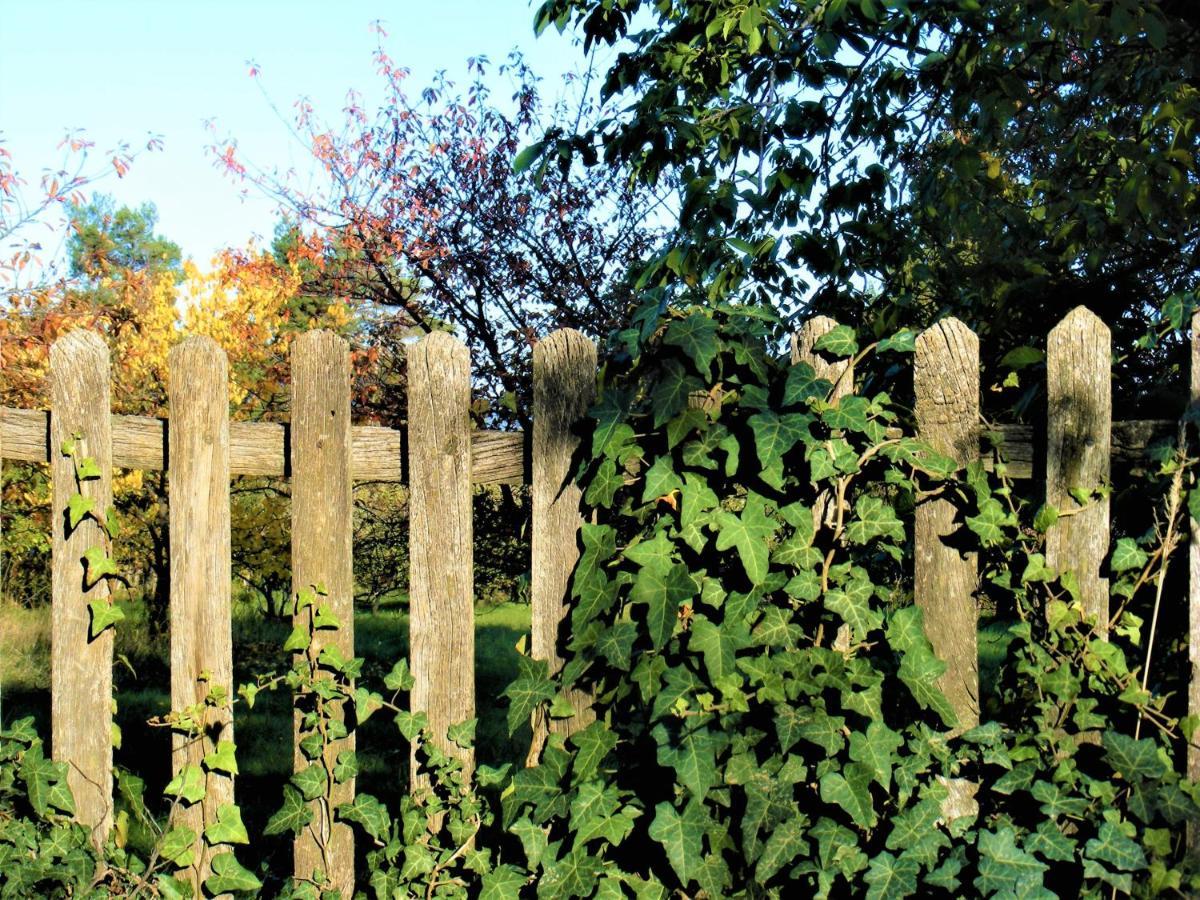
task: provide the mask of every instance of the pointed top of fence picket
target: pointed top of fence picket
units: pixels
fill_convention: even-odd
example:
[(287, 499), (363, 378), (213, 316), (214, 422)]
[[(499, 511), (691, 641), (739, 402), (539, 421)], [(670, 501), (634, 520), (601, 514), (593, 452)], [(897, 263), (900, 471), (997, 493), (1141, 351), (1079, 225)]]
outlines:
[(961, 320), (953, 316), (948, 316), (934, 323), (919, 333), (915, 341), (915, 352), (918, 358), (923, 358), (946, 347), (955, 355), (966, 353), (977, 356), (979, 343), (976, 333)]
[(107, 344), (99, 334), (91, 329), (81, 327), (74, 329), (59, 337), (53, 342), (50, 351), (52, 361), (65, 354), (71, 356), (82, 354), (102, 358), (106, 364), (110, 353)]
[(302, 333), (295, 338), (292, 344), (291, 352), (293, 355), (298, 352), (320, 352), (321, 350), (346, 351), (349, 345), (346, 339), (329, 329), (311, 329)]
[(1092, 331), (1099, 336), (1107, 337), (1110, 333), (1108, 327), (1103, 320), (1083, 304), (1077, 306), (1067, 313), (1049, 333), (1050, 339), (1069, 332), (1084, 334)]
[(820, 337), (837, 327), (839, 323), (833, 318), (823, 315), (816, 315), (805, 321), (792, 335), (792, 347), (791, 359), (793, 364), (802, 361), (814, 364), (815, 354), (812, 347)]
[(206, 357), (227, 359), (225, 351), (217, 341), (208, 335), (190, 335), (171, 348), (168, 355), (168, 359), (187, 357)]
[(571, 328), (562, 328), (554, 331), (536, 343), (533, 348), (533, 362), (536, 376), (547, 360), (556, 359), (567, 361), (581, 357), (590, 360), (594, 370), (596, 355), (595, 342), (581, 331)]

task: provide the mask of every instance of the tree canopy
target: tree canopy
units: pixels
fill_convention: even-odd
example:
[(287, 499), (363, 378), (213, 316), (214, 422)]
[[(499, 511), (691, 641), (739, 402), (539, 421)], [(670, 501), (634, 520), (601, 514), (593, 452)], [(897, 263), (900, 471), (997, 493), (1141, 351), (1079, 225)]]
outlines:
[[(682, 197), (679, 234), (643, 274), (643, 283), (670, 296), (734, 297), (772, 304), (796, 316), (819, 311), (883, 331), (953, 313), (980, 332), (993, 362), (1045, 332), (1044, 324), (1083, 301), (1114, 327), (1118, 351), (1125, 355), (1152, 327), (1163, 304), (1176, 327), (1200, 280), (1200, 61), (1194, 51), (1200, 24), (1195, 4), (1170, 0), (1032, 0), (929, 2), (918, 0), (665, 0), (545, 0), (537, 14), (537, 28), (578, 26), (586, 45), (613, 44), (621, 49), (604, 82), (604, 95), (621, 100), (625, 111), (577, 132), (548, 133), (542, 163), (578, 158), (622, 165), (641, 182), (677, 177)], [(1142, 354), (1155, 367), (1163, 357)]]

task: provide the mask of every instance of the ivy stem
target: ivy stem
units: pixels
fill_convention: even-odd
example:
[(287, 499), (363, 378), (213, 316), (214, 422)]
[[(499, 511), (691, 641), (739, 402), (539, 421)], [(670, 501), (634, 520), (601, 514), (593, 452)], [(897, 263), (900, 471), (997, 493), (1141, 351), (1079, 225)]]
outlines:
[[(1182, 499), (1183, 476), (1186, 469), (1186, 460), (1181, 458), (1177, 463), (1177, 468), (1173, 474), (1169, 496), (1166, 532), (1161, 548), (1161, 559), (1156, 578), (1155, 596), (1146, 651), (1146, 657), (1141, 682), (1143, 695), (1147, 690), (1166, 574), (1170, 557), (1179, 540), (1177, 527)], [(1186, 426), (1181, 420), (1178, 437), (1179, 454), (1182, 458), (1186, 453)], [(1133, 736), (1135, 740), (1139, 739), (1144, 713), (1140, 706)]]

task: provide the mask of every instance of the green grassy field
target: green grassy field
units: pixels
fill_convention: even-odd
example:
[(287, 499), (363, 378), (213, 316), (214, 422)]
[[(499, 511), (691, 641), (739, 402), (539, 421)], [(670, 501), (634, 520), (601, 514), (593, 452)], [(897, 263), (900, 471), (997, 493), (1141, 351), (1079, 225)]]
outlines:
[[(147, 719), (169, 712), (169, 647), (166, 635), (155, 637), (132, 605), (130, 618), (117, 627), (114, 675), (118, 722), (124, 736), (114, 760), (147, 780), (147, 797), (158, 796), (168, 777), (170, 737), (167, 729), (147, 726)], [(529, 606), (504, 604), (480, 609), (476, 621), (477, 756), (480, 762), (493, 765), (522, 759), (528, 747), (528, 733), (509, 739), (505, 722), (506, 702), (499, 694), (517, 673), (516, 642), (529, 631)], [(286, 691), (260, 695), (251, 709), (239, 703), (235, 711), (235, 731), (240, 771), (237, 788), (247, 826), (257, 831), (274, 810), (292, 766), (292, 721), (290, 699)], [(43, 735), (49, 735), (49, 692), (50, 622), (48, 609), (28, 610), (9, 605), (0, 606), (0, 715), (4, 723), (33, 714)], [(407, 782), (408, 749), (390, 717), (378, 714), (360, 726), (358, 740), (360, 774), (357, 788), (391, 802), (397, 799)], [(280, 650), (291, 626), (264, 618), (262, 613), (247, 605), (235, 604), (233, 622), (235, 682), (252, 681), (256, 675), (286, 669), (289, 655)], [(403, 609), (384, 603), (378, 612), (362, 612), (355, 616), (356, 655), (364, 657), (364, 680), (379, 685), (396, 660), (408, 654), (408, 621)]]

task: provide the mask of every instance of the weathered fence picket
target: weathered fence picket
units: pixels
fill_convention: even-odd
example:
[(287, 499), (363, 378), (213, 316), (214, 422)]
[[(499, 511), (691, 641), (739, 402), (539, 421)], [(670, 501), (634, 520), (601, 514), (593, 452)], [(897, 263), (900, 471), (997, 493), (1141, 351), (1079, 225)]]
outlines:
[[(340, 624), (338, 628), (316, 630), (306, 652), (310, 660), (317, 660), (324, 648), (335, 648), (346, 661), (354, 657), (353, 575), (352, 570), (353, 500), (351, 478), (350, 361), (348, 344), (340, 337), (327, 331), (313, 331), (296, 338), (291, 351), (292, 386), (291, 433), (291, 540), (293, 591), (314, 590), (317, 607), (326, 607)], [(294, 841), (295, 872), (302, 878), (321, 871), (346, 898), (353, 895), (354, 871), (353, 832), (347, 823), (333, 820), (332, 809), (354, 799), (354, 779), (328, 785), (328, 796), (312, 801), (313, 820)], [(315, 762), (300, 751), (301, 741), (309, 732), (303, 728), (300, 709), (294, 715), (294, 766), (297, 773)], [(339, 754), (355, 750), (354, 733), (330, 742), (325, 750), (325, 767), (332, 772)], [(308, 632), (315, 609), (312, 605), (295, 613), (293, 625)], [(341, 723), (346, 720), (340, 703), (331, 703), (327, 713)], [(315, 697), (297, 698), (312, 703)]]
[(854, 375), (852, 361), (848, 359), (829, 359), (815, 349), (816, 342), (839, 325), (835, 320), (826, 316), (816, 316), (805, 322), (793, 336), (791, 344), (791, 363), (806, 362), (813, 368), (816, 377), (829, 381), (834, 386), (829, 400), (836, 400), (854, 392)]
[[(954, 504), (947, 499), (935, 497), (918, 504), (915, 511), (914, 600), (924, 613), (925, 630), (936, 653), (948, 666), (938, 684), (958, 716), (960, 729), (969, 729), (979, 723), (979, 707), (976, 588), (977, 568), (976, 557), (953, 546), (953, 537), (958, 528)], [(979, 340), (963, 322), (949, 317), (925, 330), (916, 340), (914, 364), (915, 416), (919, 437), (963, 467), (975, 456), (980, 412)]]
[(1099, 574), (1109, 547), (1109, 501), (1107, 491), (1110, 473), (1112, 405), (1111, 396), (1111, 342), (1109, 329), (1089, 310), (1081, 306), (1071, 311), (1048, 335), (1046, 356), (1047, 396), (1046, 504), (1058, 511), (1059, 520), (1047, 533), (1047, 565), (1059, 572), (1073, 572), (1078, 580), (1084, 613), (1096, 618), (1099, 629), (1108, 631), (1108, 581)]
[[(571, 477), (571, 462), (579, 441), (573, 429), (593, 402), (597, 356), (595, 343), (575, 330), (561, 330), (535, 345), (533, 357), (533, 426), (531, 572), (531, 650), (534, 658), (547, 660), (552, 673), (561, 668), (559, 630), (566, 611), (568, 582), (578, 558), (577, 537), (581, 523), (580, 505), (581, 493)], [(576, 691), (569, 699), (577, 714), (569, 719), (549, 720), (548, 729), (570, 735), (593, 719), (590, 696)], [(535, 723), (540, 730), (548, 723)]]
[(171, 696), (172, 710), (195, 710), (196, 732), (172, 731), (172, 774), (186, 780), (185, 770), (202, 771), (204, 798), (198, 802), (180, 801), (173, 824), (191, 829), (195, 835), (193, 864), (186, 873), (200, 896), (200, 884), (209, 876), (214, 849), (201, 840), (205, 826), (216, 823), (220, 807), (234, 803), (233, 773), (205, 760), (220, 749), (221, 742), (234, 742), (232, 713), (233, 683), (231, 616), (231, 527), (229, 457), (229, 388), (226, 356), (219, 346), (207, 337), (190, 337), (171, 350), (169, 357), (169, 401), (172, 414), (169, 441), (170, 578)]
[[(214, 851), (199, 839), (222, 805), (233, 802), (233, 776), (210, 757), (233, 734), (230, 590), (230, 478), (241, 473), (291, 478), (294, 590), (313, 590), (341, 627), (319, 631), (307, 651), (312, 661), (327, 647), (353, 657), (352, 484), (355, 479), (409, 483), (411, 703), (437, 734), (475, 715), (472, 484), (525, 483), (532, 487), (531, 579), (532, 655), (557, 670), (563, 665), (568, 585), (579, 552), (580, 492), (569, 476), (579, 437), (576, 425), (595, 396), (596, 346), (579, 332), (562, 330), (534, 347), (532, 435), (474, 430), (470, 420), (470, 359), (466, 346), (446, 333), (429, 334), (408, 350), (408, 435), (390, 428), (351, 426), (349, 353), (345, 340), (323, 331), (297, 337), (292, 350), (291, 423), (229, 423), (227, 360), (215, 343), (202, 337), (185, 340), (170, 354), (170, 420), (110, 415), (108, 350), (98, 335), (75, 331), (56, 342), (50, 353), (51, 411), (0, 409), (0, 457), (51, 464), (54, 510), (65, 510), (77, 488), (74, 467), (87, 456), (97, 472), (77, 487), (102, 512), (111, 504), (112, 466), (170, 470), (172, 708), (203, 707), (203, 734), (173, 734), (172, 770), (199, 767), (207, 790), (204, 801), (179, 808), (176, 820), (197, 834), (192, 880), (203, 879)], [(1076, 577), (1086, 611), (1107, 628), (1109, 586), (1101, 575), (1109, 547), (1107, 484), (1112, 460), (1138, 458), (1157, 437), (1175, 432), (1175, 421), (1111, 422), (1110, 333), (1094, 315), (1081, 306), (1053, 328), (1047, 342), (1046, 502), (1060, 513), (1047, 538), (1048, 563)], [(78, 816), (102, 840), (112, 825), (112, 630), (90, 638), (88, 603), (110, 603), (107, 581), (89, 582), (83, 560), (88, 549), (108, 546), (105, 530), (88, 517), (71, 530), (65, 517), (53, 522), (52, 747), (55, 758), (68, 761)], [(948, 666), (940, 682), (964, 729), (980, 721), (975, 558), (957, 547), (955, 509), (947, 498), (920, 501), (914, 514), (914, 593), (935, 650)], [(981, 449), (979, 343), (964, 323), (947, 318), (917, 336), (913, 369), (916, 424), (921, 437), (961, 466), (990, 456)], [(295, 872), (303, 880), (320, 871), (348, 896), (355, 878), (353, 833), (330, 812), (355, 795), (349, 778), (313, 803), (314, 819), (294, 843)], [(814, 345), (838, 323), (819, 316), (794, 334), (791, 356), (835, 384), (833, 402), (855, 392), (851, 362), (826, 358)], [(1190, 523), (1190, 712), (1200, 716), (1200, 528)], [(1011, 476), (1029, 478), (1038, 470), (1030, 426), (998, 426)], [(592, 719), (591, 697), (573, 695), (574, 717), (534, 723), (539, 735), (570, 734)], [(1192, 319), (1191, 403), (1200, 405), (1200, 320)], [(304, 728), (299, 711), (311, 698), (297, 697), (293, 755), (297, 772), (313, 762), (298, 749)], [(957, 815), (971, 808), (974, 784), (956, 779), (951, 786)], [(355, 746), (352, 735), (329, 745), (327, 765)], [(474, 752), (443, 740), (440, 746), (474, 769)], [(1200, 779), (1200, 749), (1188, 747), (1188, 773)], [(820, 639), (848, 650), (849, 631)], [(308, 630), (311, 608), (297, 613), (294, 624)], [(832, 498), (819, 498), (813, 515), (823, 518)], [(427, 784), (413, 764), (412, 790)]]
[[(415, 682), (411, 695), (413, 712), (425, 712), (434, 735), (444, 735), (448, 727), (475, 717), (474, 682), (475, 661), (470, 416), (470, 362), (468, 348), (447, 333), (434, 332), (421, 339), (408, 352), (409, 557), (410, 561), (409, 601), (410, 665)], [(460, 757), (469, 771), (473, 769), (475, 753), (444, 740), (443, 749)], [(412, 785), (418, 789), (427, 783), (415, 761), (417, 746), (413, 746)]]
[[(112, 825), (112, 683), (113, 633), (110, 628), (91, 638), (89, 603), (111, 603), (107, 579), (89, 579), (84, 559), (88, 549), (106, 547), (105, 534), (96, 519), (86, 517), (71, 529), (64, 513), (77, 489), (102, 515), (112, 504), (112, 483), (109, 350), (98, 334), (75, 330), (56, 341), (50, 351), (50, 391), (52, 410), (50, 452), (52, 491), (52, 594), (51, 661), (52, 751), (55, 759), (69, 763), (68, 782), (74, 797), (78, 820), (93, 830), (93, 840), (102, 841)], [(76, 483), (76, 461), (94, 460), (96, 476)]]

